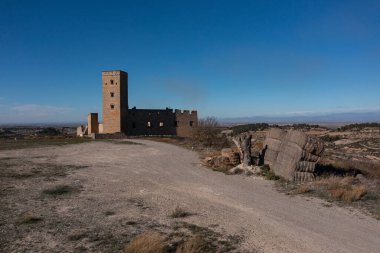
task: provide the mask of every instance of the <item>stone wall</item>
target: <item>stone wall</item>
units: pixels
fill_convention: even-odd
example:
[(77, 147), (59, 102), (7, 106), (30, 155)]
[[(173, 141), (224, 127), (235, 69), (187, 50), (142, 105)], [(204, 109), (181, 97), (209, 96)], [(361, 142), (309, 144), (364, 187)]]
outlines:
[(193, 133), (193, 129), (198, 126), (198, 122), (197, 111), (192, 111), (184, 110), (184, 111), (176, 109), (175, 112), (176, 124), (176, 128), (177, 136), (184, 137), (191, 137)]
[(103, 71), (102, 74), (103, 105), (103, 132), (107, 133), (126, 132), (127, 124), (128, 102), (128, 74), (123, 71)]
[(88, 116), (88, 134), (95, 133), (99, 133), (99, 126), (98, 117), (98, 113), (89, 113)]
[(196, 111), (189, 112), (189, 111), (173, 110), (168, 108), (160, 110), (161, 109), (139, 109), (133, 108), (128, 111), (127, 134), (132, 136), (137, 135), (174, 135), (182, 137), (191, 137), (194, 127), (196, 127), (198, 123), (197, 115)]

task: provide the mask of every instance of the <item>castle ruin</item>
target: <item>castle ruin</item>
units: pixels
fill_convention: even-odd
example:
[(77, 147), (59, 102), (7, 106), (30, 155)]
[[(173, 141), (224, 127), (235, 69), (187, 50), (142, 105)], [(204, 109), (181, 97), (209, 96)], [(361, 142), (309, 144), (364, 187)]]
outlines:
[(131, 136), (144, 135), (167, 135), (183, 137), (191, 137), (194, 128), (198, 125), (197, 111), (181, 110), (176, 109), (174, 110), (168, 108), (164, 109), (138, 109), (135, 107), (129, 110), (128, 101), (128, 73), (120, 70), (114, 70), (112, 71), (102, 71), (102, 77), (103, 123), (99, 123), (98, 118), (98, 113), (88, 113), (88, 126), (79, 126), (77, 129), (77, 135), (82, 136), (86, 135), (93, 136), (104, 134), (114, 134), (119, 133)]

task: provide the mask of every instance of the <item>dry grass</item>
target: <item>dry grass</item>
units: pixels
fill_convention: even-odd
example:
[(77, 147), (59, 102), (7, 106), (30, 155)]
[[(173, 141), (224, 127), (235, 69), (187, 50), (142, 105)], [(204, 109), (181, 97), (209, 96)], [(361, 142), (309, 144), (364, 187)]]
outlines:
[(18, 140), (10, 139), (2, 139), (0, 143), (0, 150), (8, 150), (17, 149), (32, 148), (50, 146), (58, 146), (74, 144), (79, 144), (89, 142), (93, 140), (85, 138), (55, 136), (53, 137), (45, 137), (29, 139), (22, 139)]
[(31, 214), (30, 213), (26, 213), (22, 215), (17, 219), (16, 223), (20, 225), (23, 224), (31, 224), (36, 223), (42, 221), (42, 218)]
[(304, 184), (302, 185), (290, 192), (290, 194), (295, 195), (300, 194), (304, 194), (312, 191), (312, 190), (309, 184)]
[[(312, 183), (306, 186), (300, 187), (299, 189), (303, 188), (310, 190), (308, 192), (312, 190), (327, 191), (330, 197), (335, 200), (338, 200), (350, 203), (354, 201), (360, 200), (367, 192), (367, 187), (363, 184), (359, 182), (353, 177), (344, 177), (330, 176), (332, 177), (323, 178)], [(300, 193), (306, 193), (301, 191)]]
[(86, 231), (80, 230), (74, 230), (73, 232), (69, 234), (68, 239), (71, 241), (77, 241), (81, 239), (86, 237), (87, 234)]
[(365, 186), (363, 185), (359, 185), (361, 186), (352, 186), (352, 187), (348, 189), (342, 188), (335, 189), (330, 191), (331, 195), (334, 199), (342, 200), (347, 202), (351, 202), (356, 201), (362, 198), (367, 192), (367, 190)]
[(146, 232), (134, 238), (131, 242), (131, 243), (127, 245), (124, 251), (126, 253), (164, 253), (165, 251), (166, 245), (164, 240), (161, 235), (156, 232)]
[[(277, 189), (291, 195), (304, 194), (321, 198), (330, 202), (334, 202), (339, 205), (355, 207), (369, 212), (371, 215), (380, 220), (380, 181), (371, 179), (348, 176), (344, 177), (340, 176), (329, 176), (327, 177), (322, 177), (315, 181), (302, 184), (292, 183), (281, 180), (277, 181)], [(326, 204), (330, 207), (331, 205)]]
[(175, 218), (181, 218), (186, 217), (191, 215), (190, 213), (183, 209), (178, 206), (173, 210), (173, 211), (170, 216), (170, 217)]
[(207, 250), (207, 243), (199, 236), (197, 236), (190, 239), (178, 247), (175, 253), (199, 253), (206, 252)]

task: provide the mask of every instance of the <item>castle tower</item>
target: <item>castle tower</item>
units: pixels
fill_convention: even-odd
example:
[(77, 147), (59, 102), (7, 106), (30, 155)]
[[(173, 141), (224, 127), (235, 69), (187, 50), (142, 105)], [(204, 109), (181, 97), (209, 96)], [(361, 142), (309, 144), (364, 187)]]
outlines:
[(126, 133), (127, 127), (128, 101), (128, 73), (123, 71), (118, 70), (116, 71), (103, 71), (102, 74), (103, 105), (103, 133), (114, 133), (121, 132)]

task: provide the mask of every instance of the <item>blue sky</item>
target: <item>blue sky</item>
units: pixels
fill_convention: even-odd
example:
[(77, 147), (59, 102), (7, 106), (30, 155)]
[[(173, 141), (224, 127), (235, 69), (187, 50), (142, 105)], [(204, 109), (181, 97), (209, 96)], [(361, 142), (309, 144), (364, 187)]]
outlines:
[(223, 118), (262, 115), (297, 115), (339, 112), (380, 111), (380, 1), (286, 1), (282, 0), (242, 1), (32, 1), (0, 0), (0, 123), (59, 122), (72, 122), (85, 121), (88, 112), (101, 112), (101, 70), (121, 69), (129, 72), (129, 106), (140, 108), (164, 108), (197, 109), (201, 117), (214, 116)]

